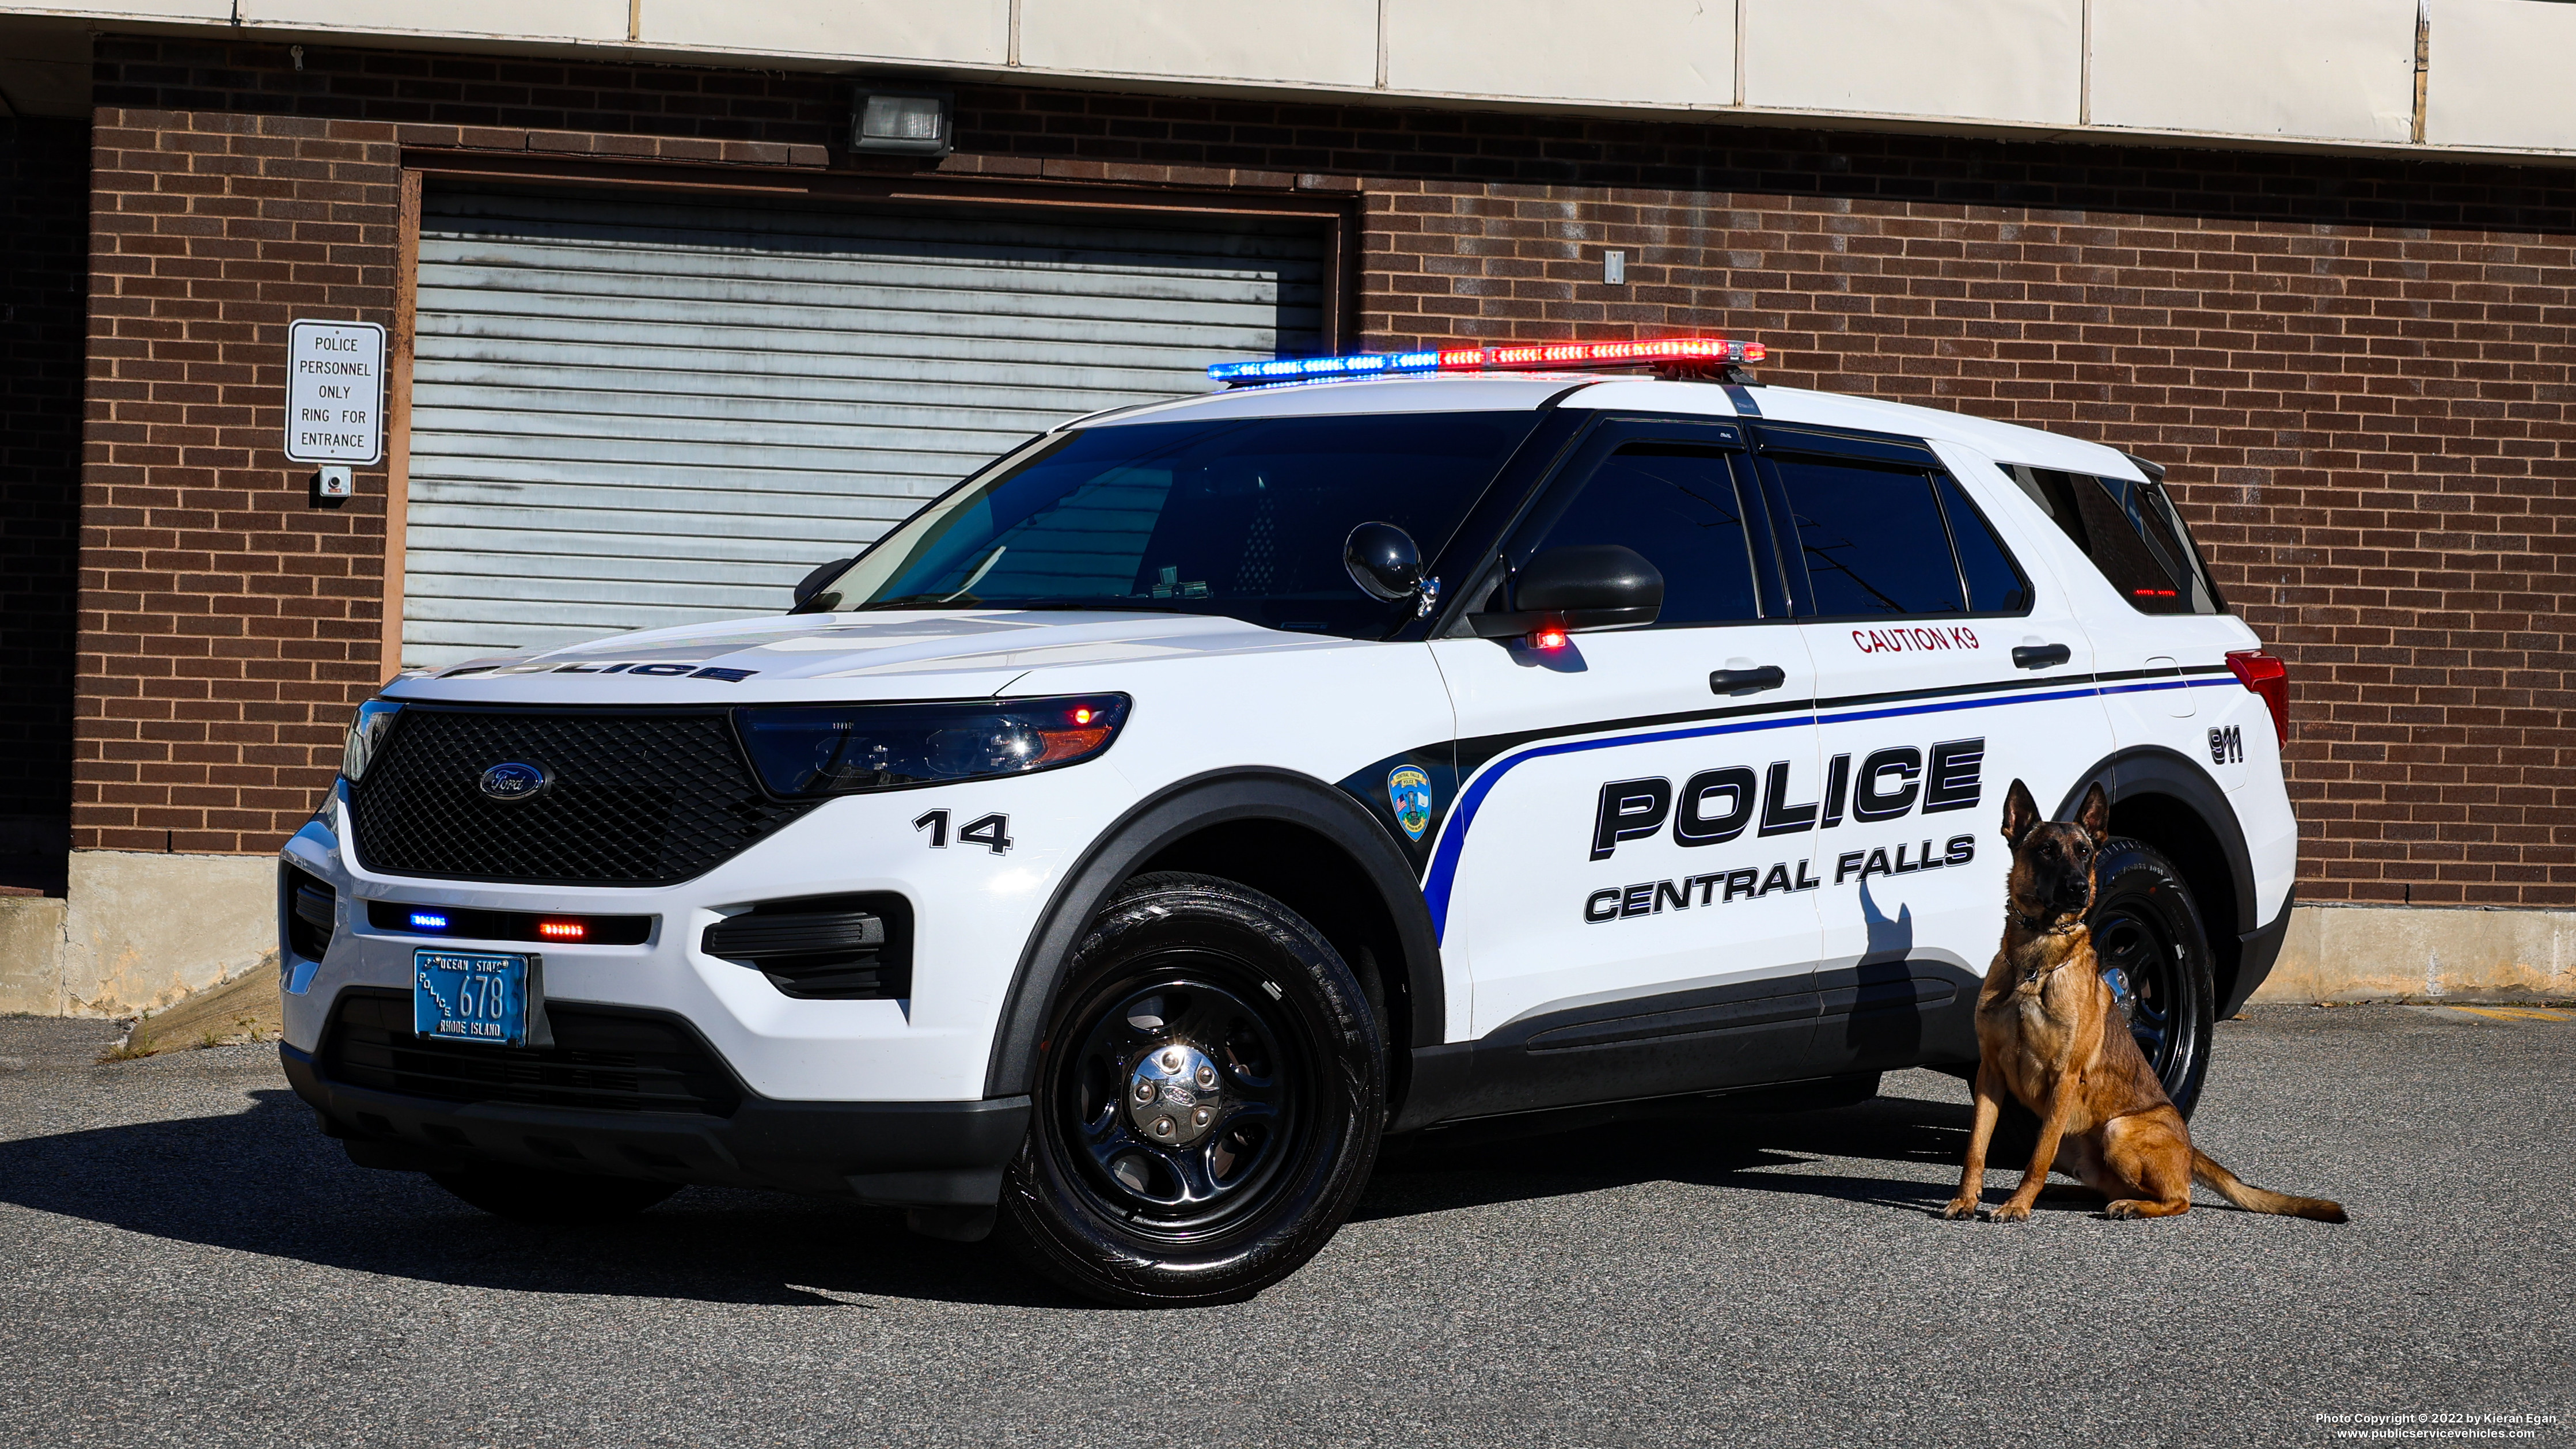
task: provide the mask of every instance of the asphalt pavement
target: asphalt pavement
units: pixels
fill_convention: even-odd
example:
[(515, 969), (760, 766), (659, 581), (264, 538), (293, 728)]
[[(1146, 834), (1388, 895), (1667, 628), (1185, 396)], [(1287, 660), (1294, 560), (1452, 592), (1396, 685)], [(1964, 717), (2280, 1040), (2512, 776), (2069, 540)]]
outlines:
[(2353, 1221), (2340, 1227), (2232, 1211), (2208, 1193), (2181, 1219), (2111, 1223), (2069, 1193), (2018, 1226), (1940, 1221), (1968, 1123), (1964, 1084), (1926, 1072), (1892, 1074), (1874, 1103), (1805, 1115), (1708, 1114), (1541, 1137), (1412, 1148), (1383, 1165), (1354, 1222), (1301, 1274), (1246, 1305), (1159, 1314), (1098, 1309), (1023, 1276), (999, 1252), (907, 1236), (893, 1214), (777, 1196), (696, 1189), (611, 1230), (524, 1229), (477, 1214), (418, 1177), (352, 1168), (287, 1089), (268, 1047), (220, 1047), (97, 1066), (104, 1024), (0, 1018), (0, 1442), (31, 1445), (1212, 1445), (2296, 1445), (2337, 1443), (2322, 1415), (2555, 1415), (2518, 1443), (2576, 1444), (2576, 1019), (2378, 1006), (2261, 1008), (2221, 1026), (2196, 1140), (2251, 1183), (2343, 1200)]

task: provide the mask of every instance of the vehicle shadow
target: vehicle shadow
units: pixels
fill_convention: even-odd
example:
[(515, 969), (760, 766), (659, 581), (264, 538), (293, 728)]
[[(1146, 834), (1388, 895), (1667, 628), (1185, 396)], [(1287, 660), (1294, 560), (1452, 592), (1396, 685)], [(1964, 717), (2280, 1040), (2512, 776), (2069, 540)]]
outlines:
[(604, 1227), (544, 1228), (513, 1224), (470, 1208), (418, 1174), (361, 1169), (316, 1130), (312, 1113), (287, 1090), (251, 1091), (255, 1106), (238, 1114), (120, 1125), (0, 1143), (0, 1201), (163, 1238), (420, 1281), (518, 1291), (664, 1298), (759, 1305), (853, 1306), (838, 1294), (1056, 1309), (1088, 1306), (985, 1248), (927, 1239), (907, 1232), (900, 1212), (771, 1193), (700, 1188), (688, 1190), (638, 1217)]
[[(1936, 1215), (1952, 1195), (1972, 1122), (1968, 1105), (1883, 1096), (1853, 1106), (1809, 1112), (1745, 1112), (1722, 1098), (1602, 1124), (1555, 1131), (1538, 1124), (1516, 1135), (1494, 1127), (1424, 1133), (1389, 1143), (1369, 1192), (1354, 1215), (1358, 1219), (1400, 1217), (1659, 1181), (1685, 1182), (1748, 1191), (1823, 1197)], [(2035, 1144), (2035, 1123), (2024, 1112), (2000, 1121), (1988, 1154), (1993, 1167), (2019, 1170)], [(1821, 1159), (1916, 1164), (1936, 1170), (1901, 1177), (1869, 1173), (1790, 1171)], [(2042, 1200), (2045, 1207), (2099, 1205), (2054, 1192)]]
[[(1054, 1288), (989, 1245), (952, 1244), (907, 1233), (900, 1212), (771, 1193), (695, 1188), (629, 1221), (591, 1228), (537, 1228), (509, 1223), (467, 1207), (420, 1175), (355, 1168), (288, 1090), (258, 1089), (244, 1113), (86, 1129), (0, 1143), (0, 1202), (179, 1241), (418, 1281), (528, 1292), (664, 1298), (735, 1304), (864, 1308), (869, 1297), (1054, 1309), (1096, 1306)], [(1940, 1172), (1908, 1176), (1776, 1170), (1827, 1158), (1952, 1167), (1965, 1144), (1966, 1106), (1885, 1097), (1853, 1107), (1796, 1115), (1697, 1113), (1499, 1139), (1491, 1132), (1430, 1134), (1390, 1144), (1354, 1218), (1393, 1219), (1652, 1181), (1686, 1181), (1749, 1191), (1830, 1197), (1912, 1212), (1937, 1212), (1952, 1181)], [(1999, 1134), (1996, 1161), (2018, 1161)]]

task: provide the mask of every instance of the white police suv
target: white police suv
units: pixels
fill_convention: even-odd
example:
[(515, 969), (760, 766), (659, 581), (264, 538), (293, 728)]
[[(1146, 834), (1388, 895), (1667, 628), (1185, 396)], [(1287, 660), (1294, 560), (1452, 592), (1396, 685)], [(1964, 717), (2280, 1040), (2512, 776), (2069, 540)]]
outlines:
[(1972, 1000), (2004, 913), (2001, 799), (2017, 777), (2063, 817), (2096, 781), (2114, 800), (2096, 939), (2137, 1038), (2186, 1110), (2207, 1062), (2213, 1016), (2232, 1013), (2269, 971), (2289, 913), (2296, 835), (2280, 772), (2285, 675), (2219, 597), (2152, 465), (2100, 445), (1922, 408), (1752, 384), (1747, 344), (1691, 339), (1334, 358), (1216, 368), (1227, 391), (1088, 417), (1028, 441), (850, 559), (815, 571), (784, 616), (641, 633), (401, 677), (359, 711), (332, 799), (282, 852), (287, 1074), (359, 1164), (422, 1171), (486, 1210), (561, 1222), (644, 1208), (687, 1182), (771, 1187), (909, 1208), (917, 1229), (959, 1238), (997, 1230), (1038, 1269), (1104, 1300), (1172, 1304), (1242, 1297), (1292, 1272), (1334, 1232), (1368, 1179), (1382, 1137), (1501, 1117), (1807, 1083), (1820, 1099), (1866, 1097), (1886, 1069), (1973, 1063)]

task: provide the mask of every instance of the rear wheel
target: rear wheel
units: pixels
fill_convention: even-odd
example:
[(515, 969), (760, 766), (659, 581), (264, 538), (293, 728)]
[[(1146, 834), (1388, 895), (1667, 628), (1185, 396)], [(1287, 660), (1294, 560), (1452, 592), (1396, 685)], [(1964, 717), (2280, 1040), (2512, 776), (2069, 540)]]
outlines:
[(2093, 944), (2102, 975), (2120, 1005), (2132, 1036), (2178, 1110), (2188, 1117), (2197, 1102), (2209, 1060), (2215, 1001), (2212, 951), (2194, 898), (2173, 865), (2156, 850), (2132, 838), (2113, 838), (2097, 861), (2098, 892), (2090, 918)]
[(536, 1225), (581, 1225), (613, 1220), (642, 1212), (678, 1192), (678, 1185), (651, 1181), (525, 1169), (495, 1167), (430, 1173), (432, 1180), (468, 1204), (505, 1219)]
[(1232, 881), (1157, 873), (1122, 888), (1078, 947), (1040, 1051), (1031, 1135), (1006, 1179), (1000, 1211), (1004, 1238), (1032, 1266), (1078, 1293), (1134, 1307), (1214, 1303), (1244, 1298), (1294, 1272), (1332, 1237), (1366, 1183), (1383, 1121), (1384, 1045), (1360, 983), (1323, 936), (1281, 903)]

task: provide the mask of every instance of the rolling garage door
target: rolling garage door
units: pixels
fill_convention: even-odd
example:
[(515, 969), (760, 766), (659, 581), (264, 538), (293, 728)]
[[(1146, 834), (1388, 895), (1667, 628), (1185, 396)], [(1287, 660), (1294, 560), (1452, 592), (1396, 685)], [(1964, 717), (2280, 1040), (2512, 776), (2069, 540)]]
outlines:
[(1206, 390), (1209, 362), (1320, 349), (1323, 235), (1317, 223), (1229, 217), (903, 213), (433, 190), (425, 199), (419, 254), (404, 613), (405, 664), (428, 665), (646, 627), (779, 612), (812, 565), (853, 552), (990, 457), (1073, 414)]

